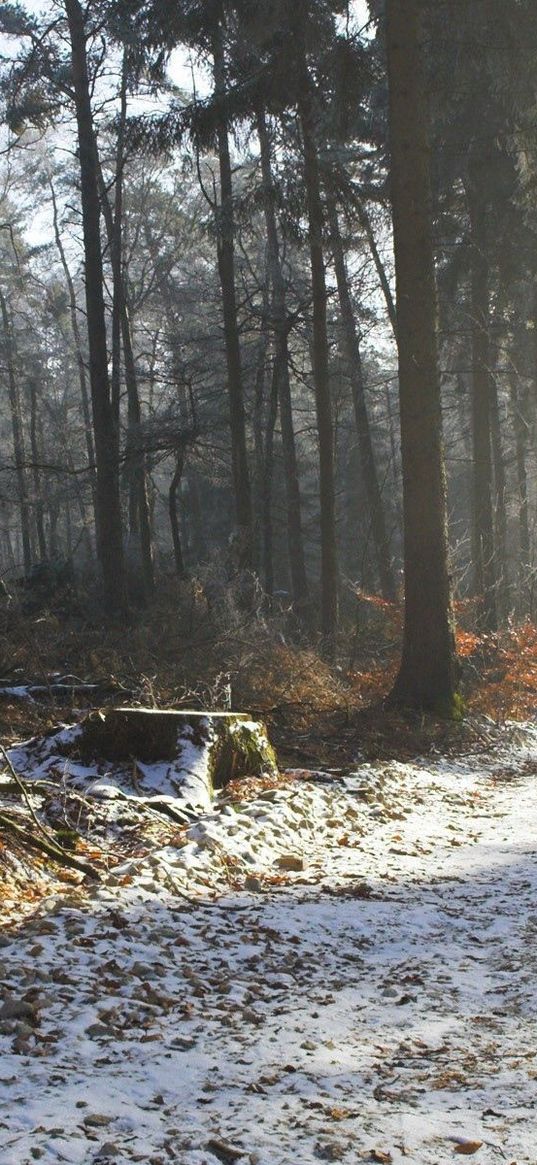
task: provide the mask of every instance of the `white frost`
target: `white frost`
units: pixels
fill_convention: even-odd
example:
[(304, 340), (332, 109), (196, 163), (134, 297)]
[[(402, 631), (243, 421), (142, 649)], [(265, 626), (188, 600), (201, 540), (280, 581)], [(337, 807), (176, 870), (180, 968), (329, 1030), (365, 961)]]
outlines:
[[(530, 725), (496, 755), (359, 766), (347, 780), (297, 782), (237, 808), (213, 806), (189, 831), (184, 848), (169, 846), (116, 874), (82, 907), (68, 891), (52, 911), (0, 939), (0, 981), (5, 995), (35, 1002), (40, 1024), (21, 1033), (0, 1022), (0, 1159), (3, 1165), (30, 1165), (35, 1160), (84, 1165), (108, 1161), (217, 1165), (211, 1142), (230, 1142), (253, 1165), (314, 1165), (321, 1160), (392, 1160), (395, 1165), (448, 1165), (469, 1142), (477, 1165), (535, 1165), (537, 1052), (537, 731)], [(302, 858), (303, 872), (283, 873), (278, 863), (285, 854)]]

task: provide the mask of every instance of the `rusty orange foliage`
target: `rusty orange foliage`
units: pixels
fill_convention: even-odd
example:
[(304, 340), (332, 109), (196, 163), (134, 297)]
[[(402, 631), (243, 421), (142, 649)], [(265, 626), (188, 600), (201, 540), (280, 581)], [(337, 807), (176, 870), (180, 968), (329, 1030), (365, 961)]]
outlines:
[(386, 599), (379, 595), (369, 593), (360, 588), (354, 588), (354, 592), (357, 599), (389, 614), (399, 610), (400, 604)]
[(468, 657), (474, 654), (478, 650), (481, 645), (480, 637), (476, 634), (461, 628), (457, 628), (456, 635), (456, 642), (458, 655), (462, 658)]
[(489, 715), (499, 722), (509, 719), (520, 720), (533, 717), (537, 709), (537, 626), (528, 620), (517, 626), (513, 626), (495, 636), (484, 636), (479, 639), (476, 651), (481, 657), (480, 665), (481, 683), (477, 685), (467, 701), (471, 709)]

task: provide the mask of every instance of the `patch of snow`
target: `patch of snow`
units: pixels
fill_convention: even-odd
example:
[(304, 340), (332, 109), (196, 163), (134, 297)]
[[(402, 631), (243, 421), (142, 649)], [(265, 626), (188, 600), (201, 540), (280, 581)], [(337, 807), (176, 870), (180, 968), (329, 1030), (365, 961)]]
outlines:
[(0, 688), (0, 697), (4, 696), (15, 699), (26, 700), (31, 703), (35, 703), (27, 685), (21, 685), (19, 686), (14, 686), (10, 687), (2, 686)]
[[(212, 1165), (223, 1159), (262, 1165), (316, 1165), (320, 1161), (391, 1161), (396, 1165), (445, 1165), (467, 1152), (480, 1165), (535, 1165), (537, 1052), (537, 729), (530, 724), (491, 756), (360, 765), (349, 777), (296, 782), (235, 807), (217, 802), (182, 835), (185, 844), (163, 846), (142, 860), (127, 862), (85, 900), (69, 889), (17, 932), (0, 936), (0, 980), (4, 997), (32, 1005), (35, 1021), (0, 1020), (0, 1149), (2, 1165), (117, 1163)], [(298, 859), (295, 873), (281, 862), (288, 857)]]

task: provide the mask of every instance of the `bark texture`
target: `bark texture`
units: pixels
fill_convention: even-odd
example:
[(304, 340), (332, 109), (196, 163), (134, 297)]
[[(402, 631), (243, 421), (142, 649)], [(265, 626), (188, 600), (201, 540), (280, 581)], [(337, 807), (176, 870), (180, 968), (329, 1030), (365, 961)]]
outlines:
[[(220, 205), (217, 211), (217, 252), (222, 298), (231, 438), (232, 472), (236, 514), (241, 550), (241, 567), (248, 568), (253, 567), (253, 511), (247, 452), (246, 427), (241, 356), (237, 312), (237, 303), (235, 279), (235, 238), (232, 174), (227, 120), (223, 111), (218, 120), (217, 137), (220, 182)], [(221, 29), (217, 28), (213, 41), (215, 93), (221, 97), (225, 89), (225, 68)]]
[(298, 108), (304, 155), (304, 175), (308, 218), (313, 308), (313, 340), (312, 347), (319, 454), (321, 565), (321, 631), (327, 655), (334, 655), (338, 620), (338, 564), (337, 559), (334, 430), (329, 369), (329, 354), (327, 330), (327, 295), (323, 240), (324, 219), (315, 128), (315, 112), (309, 76), (306, 69)]
[(303, 539), (298, 465), (293, 418), (289, 365), (289, 327), (286, 304), (286, 291), (281, 259), (275, 207), (275, 194), (272, 168), (270, 136), (264, 111), (260, 111), (257, 120), (257, 128), (260, 147), (265, 222), (267, 237), (268, 264), (272, 295), (271, 309), (275, 348), (274, 363), (279, 405), (287, 508), (287, 543), (293, 602), (298, 613), (304, 613), (308, 600), (308, 592)]
[(360, 345), (352, 303), (336, 206), (333, 200), (329, 198), (329, 214), (332, 251), (338, 291), (345, 352), (352, 388), (353, 402), (363, 484), (368, 507), (381, 592), (385, 599), (395, 600), (396, 591), (385, 518), (384, 505), (379, 481), (366, 401)]
[(472, 416), (473, 472), (472, 556), (474, 567), (474, 592), (479, 601), (479, 622), (483, 630), (492, 631), (497, 629), (496, 573), (494, 534), (492, 438), (492, 387), (490, 365), (491, 359), (489, 333), (489, 278), (486, 245), (486, 209), (479, 161), (471, 163), (467, 192), (471, 239), (471, 321), (472, 343)]
[(31, 534), (30, 507), (28, 491), (22, 411), (15, 366), (15, 348), (11, 321), (6, 299), (2, 291), (0, 291), (0, 312), (2, 324), (2, 344), (6, 365), (15, 468), (19, 504), (24, 574), (29, 575), (33, 559)]
[(100, 226), (101, 214), (99, 194), (97, 153), (92, 114), (86, 51), (84, 13), (79, 0), (65, 0), (71, 46), (72, 78), (74, 91), (78, 141), (85, 268), (85, 283), (92, 410), (96, 461), (96, 491), (97, 547), (107, 605), (112, 612), (122, 610), (125, 604), (125, 583), (119, 479), (119, 436), (117, 419), (114, 413), (109, 374), (103, 282), (103, 268)]
[(390, 98), (390, 135), (392, 162), (392, 204), (396, 273), (397, 326), (399, 361), (404, 521), (405, 617), (402, 662), (391, 696), (392, 703), (453, 715), (457, 711), (456, 684), (456, 661), (448, 565), (446, 491), (441, 428), (440, 381), (438, 367), (436, 292), (433, 252), (428, 121), (425, 76), (420, 55), (420, 0), (388, 0), (386, 8), (386, 36)]

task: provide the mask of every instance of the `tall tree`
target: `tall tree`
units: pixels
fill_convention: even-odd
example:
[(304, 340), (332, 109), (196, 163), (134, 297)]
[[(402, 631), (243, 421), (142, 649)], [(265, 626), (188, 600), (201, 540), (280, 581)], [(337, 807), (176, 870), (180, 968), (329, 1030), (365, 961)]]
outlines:
[(265, 112), (262, 107), (257, 114), (257, 129), (259, 141), (263, 187), (263, 197), (267, 242), (267, 257), (272, 296), (271, 309), (275, 348), (274, 363), (274, 374), (278, 394), (287, 503), (287, 529), (288, 553), (293, 599), (296, 611), (304, 613), (308, 600), (308, 588), (304, 552), (298, 467), (293, 417), (289, 363), (289, 322), (286, 304), (286, 289), (282, 266), (275, 205), (275, 187), (272, 169), (270, 133)]
[(336, 518), (336, 504), (333, 415), (329, 369), (329, 349), (327, 323), (327, 292), (324, 247), (324, 214), (322, 201), (320, 172), (316, 134), (316, 111), (311, 79), (305, 57), (300, 54), (299, 63), (301, 86), (297, 102), (304, 157), (304, 182), (306, 194), (312, 289), (313, 330), (312, 335), (313, 375), (315, 391), (319, 453), (320, 527), (321, 551), (321, 629), (327, 653), (333, 655), (338, 621), (338, 576)]
[(141, 435), (142, 412), (133, 344), (124, 259), (123, 224), (125, 152), (125, 138), (129, 73), (128, 53), (124, 49), (119, 96), (119, 111), (114, 176), (114, 199), (112, 204), (99, 161), (99, 183), (103, 218), (105, 224), (113, 276), (112, 335), (112, 366), (111, 389), (112, 400), (118, 399), (121, 388), (121, 355), (123, 362), (128, 418), (125, 464), (129, 497), (129, 534), (139, 543), (143, 588), (147, 599), (153, 594), (155, 584), (151, 524), (148, 491), (146, 458)]
[(109, 378), (107, 337), (103, 282), (103, 267), (97, 150), (91, 102), (91, 91), (86, 50), (86, 35), (85, 14), (79, 0), (65, 0), (71, 51), (71, 65), (77, 127), (85, 266), (85, 283), (91, 392), (96, 458), (96, 517), (98, 553), (107, 601), (112, 610), (120, 610), (125, 604), (125, 588), (122, 523), (119, 482), (119, 419)]
[(28, 575), (32, 565), (32, 546), (29, 495), (26, 465), (22, 409), (15, 364), (15, 347), (11, 320), (5, 295), (0, 289), (0, 317), (2, 328), (0, 335), (0, 350), (3, 355), (6, 367), (15, 465), (20, 516), (24, 573)]
[(396, 591), (387, 532), (383, 499), (379, 480), (366, 400), (362, 357), (349, 285), (343, 243), (340, 230), (336, 202), (330, 195), (328, 201), (331, 246), (337, 285), (346, 357), (351, 381), (356, 428), (365, 495), (367, 499), (381, 591), (385, 599), (395, 600)]
[(217, 7), (211, 36), (217, 116), (216, 130), (220, 180), (220, 204), (216, 211), (217, 223), (217, 245), (218, 267), (221, 285), (230, 418), (233, 482), (240, 547), (240, 562), (245, 567), (253, 566), (253, 512), (247, 452), (243, 378), (238, 319), (235, 277), (235, 237), (233, 187), (228, 125), (224, 102), (226, 82), (223, 21), (224, 15), (223, 5)]
[(457, 672), (448, 562), (446, 488), (442, 443), (440, 388), (438, 361), (436, 293), (432, 230), (432, 212), (427, 94), (421, 47), (421, 0), (386, 0), (386, 48), (389, 85), (389, 124), (391, 159), (391, 192), (394, 234), (403, 480), (405, 613), (402, 661), (390, 698), (395, 704), (455, 714), (456, 709)]

